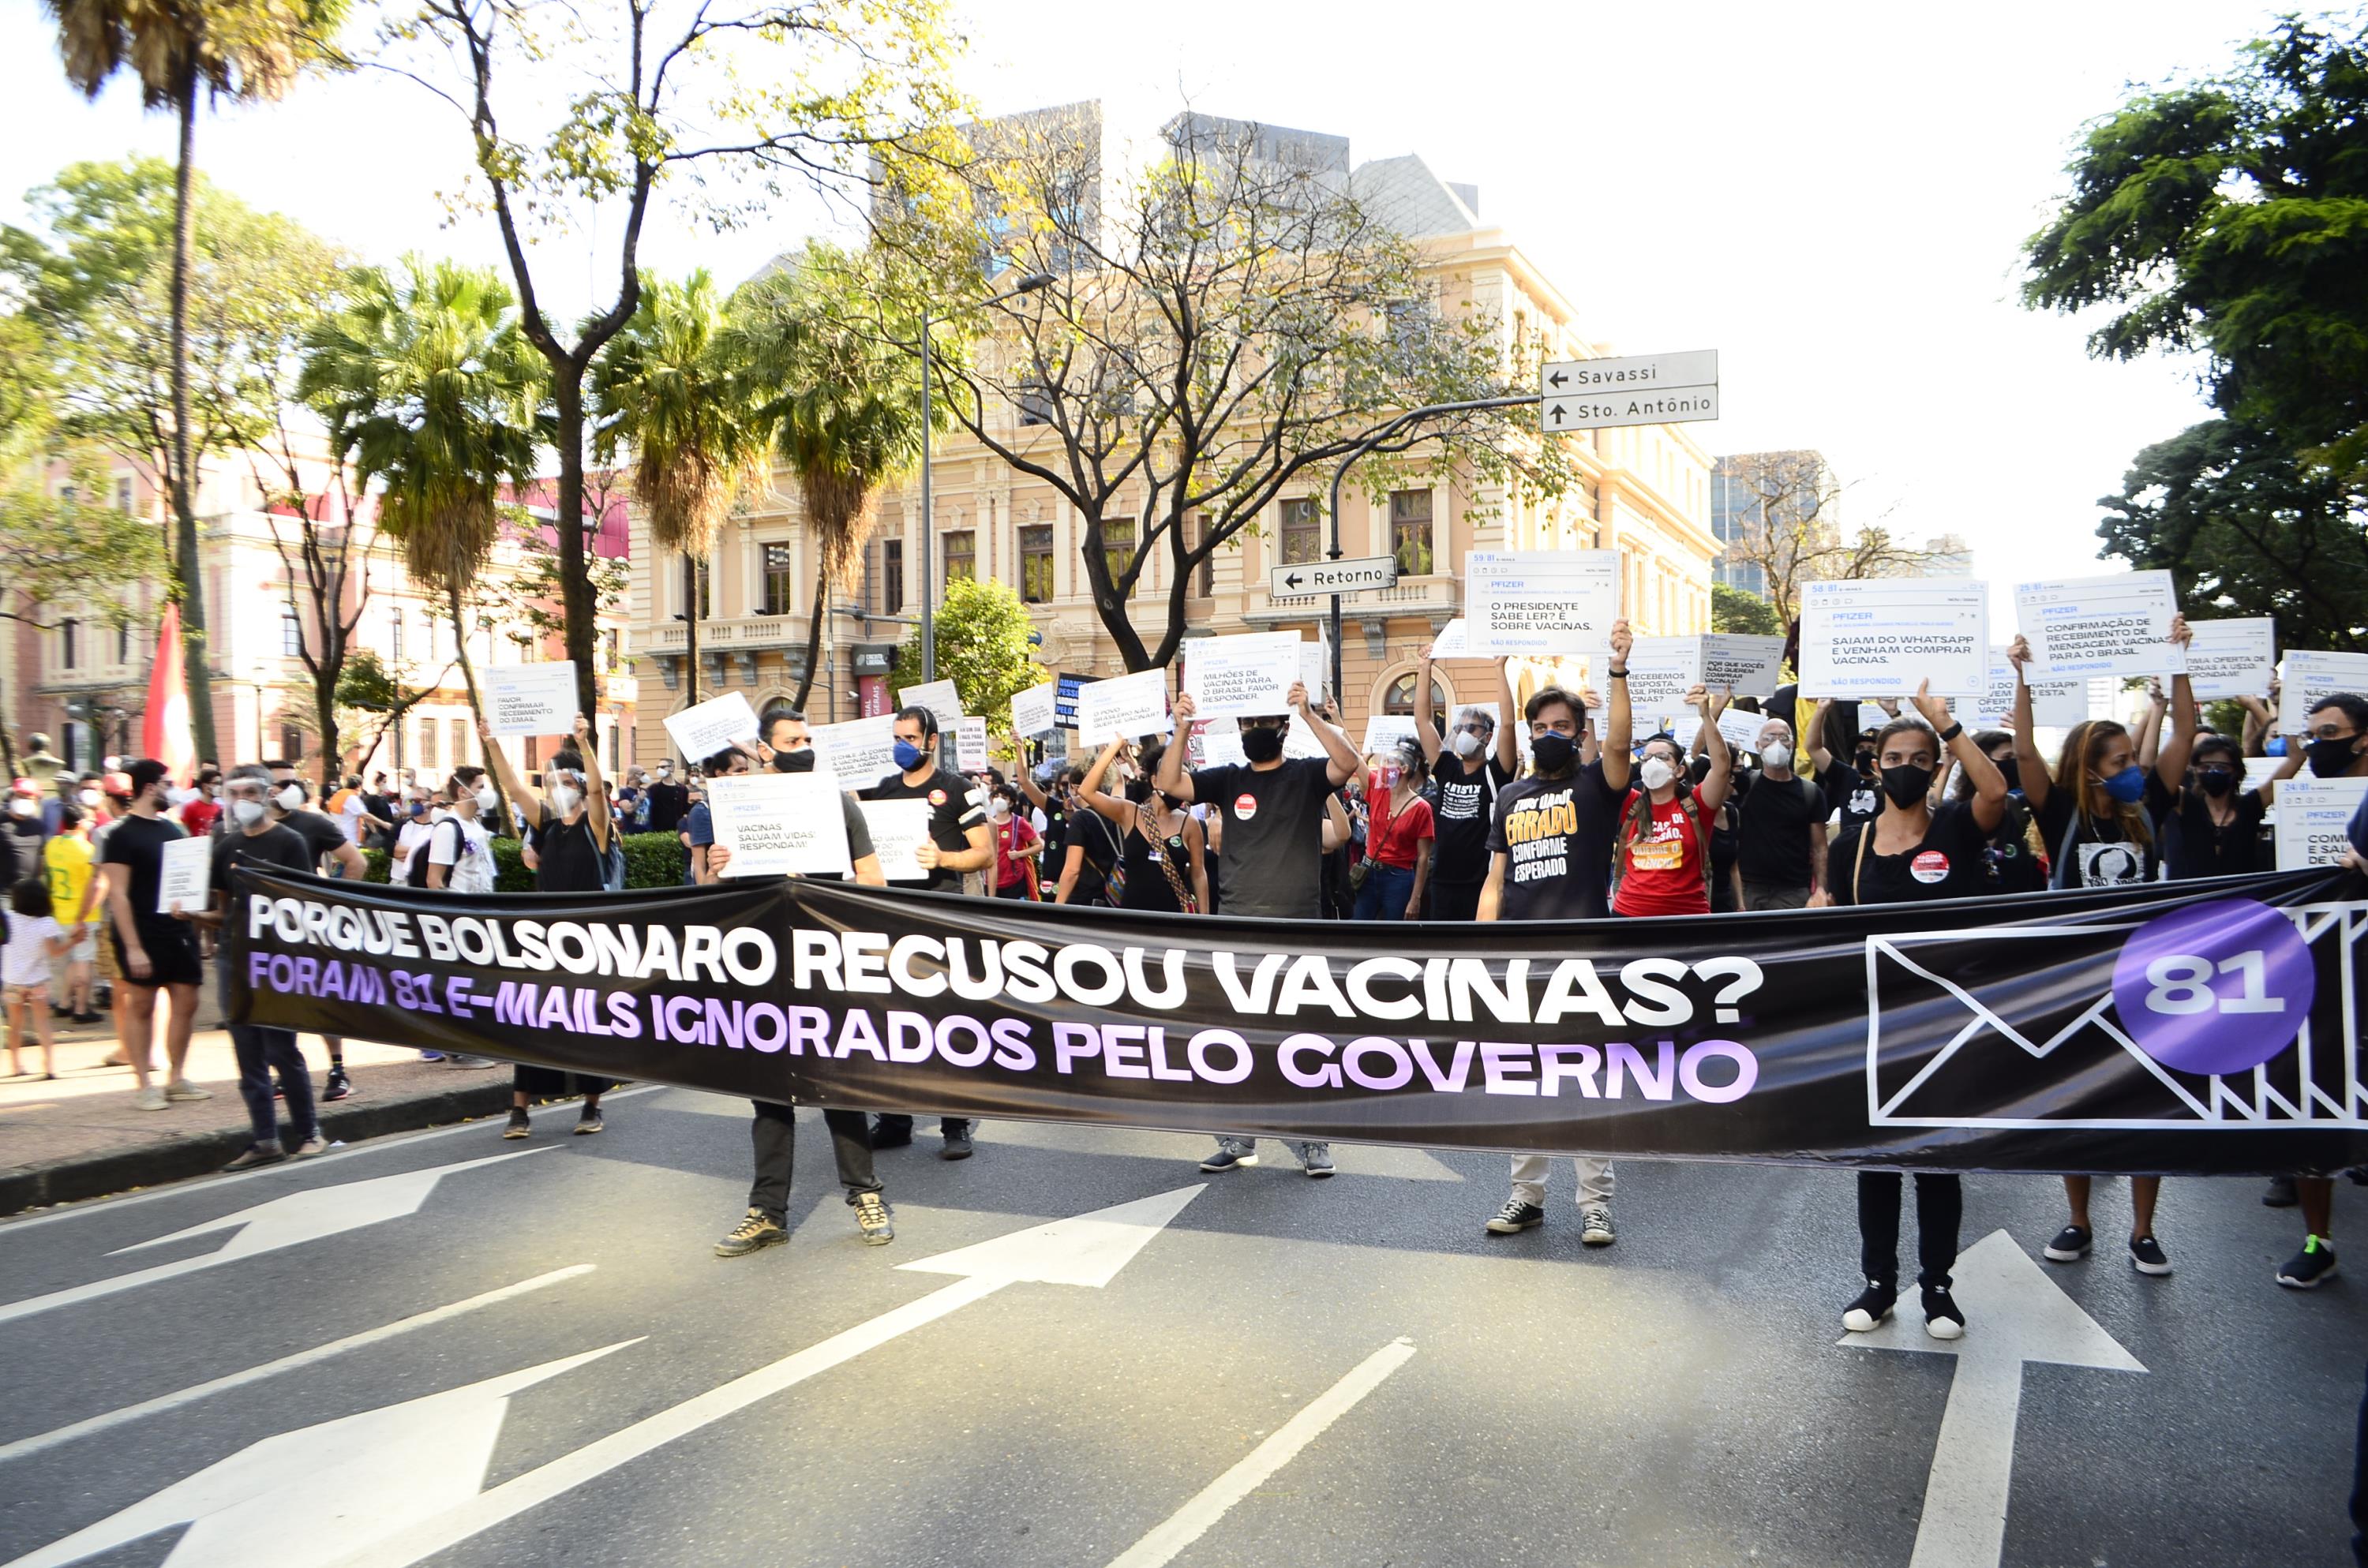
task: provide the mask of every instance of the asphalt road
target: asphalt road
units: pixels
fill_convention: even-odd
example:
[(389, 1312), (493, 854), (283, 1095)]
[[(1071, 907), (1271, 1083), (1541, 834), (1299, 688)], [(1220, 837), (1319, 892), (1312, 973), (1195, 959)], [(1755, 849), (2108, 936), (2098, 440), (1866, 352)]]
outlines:
[[(1972, 1324), (1963, 1362), (1911, 1332), (1892, 1350), (1839, 1345), (1839, 1310), (1857, 1287), (1850, 1179), (1839, 1173), (1624, 1163), (1615, 1248), (1584, 1249), (1563, 1165), (1546, 1228), (1508, 1239), (1481, 1231), (1505, 1192), (1501, 1158), (1339, 1147), (1338, 1179), (1313, 1183), (1273, 1144), (1261, 1169), (1203, 1178), (1197, 1138), (991, 1122), (967, 1165), (939, 1162), (933, 1136), (879, 1157), (899, 1237), (866, 1248), (834, 1187), (819, 1119), (803, 1118), (790, 1244), (731, 1262), (710, 1250), (742, 1210), (748, 1146), (741, 1104), (667, 1088), (618, 1096), (600, 1137), (566, 1137), (570, 1116), (546, 1111), (525, 1145), (476, 1125), (0, 1225), (0, 1560), (199, 1564), (1908, 1564), (1941, 1448), (1943, 1494), (1980, 1510), (1983, 1442), (2011, 1457), (2002, 1544), (1934, 1523), (1926, 1562), (2298, 1567), (2343, 1564), (2368, 1287), (2340, 1278), (2308, 1296), (2277, 1289), (2270, 1272), (2296, 1244), (2294, 1213), (2260, 1208), (2255, 1181), (2169, 1183), (2159, 1227), (2178, 1273), (2143, 1279), (2113, 1246), (2068, 1269), (1992, 1252), (2021, 1285), (1959, 1289)], [(1969, 1179), (1965, 1239), (2035, 1256), (2063, 1217), (2053, 1179)], [(2080, 1323), (2072, 1302), (2146, 1370), (2048, 1364), (1998, 1357)], [(1114, 1224), (947, 1259), (932, 1272), (898, 1267), (1089, 1211), (1125, 1205)], [(2008, 1393), (2006, 1416), (1968, 1392), (1950, 1437), (1941, 1423), (1957, 1378)], [(270, 1203), (252, 1222), (114, 1254)], [(2100, 1231), (2126, 1220), (2125, 1197), (2100, 1191)], [(2338, 1234), (2368, 1199), (2347, 1185), (2339, 1194)], [(467, 1301), (438, 1322), (373, 1333)]]

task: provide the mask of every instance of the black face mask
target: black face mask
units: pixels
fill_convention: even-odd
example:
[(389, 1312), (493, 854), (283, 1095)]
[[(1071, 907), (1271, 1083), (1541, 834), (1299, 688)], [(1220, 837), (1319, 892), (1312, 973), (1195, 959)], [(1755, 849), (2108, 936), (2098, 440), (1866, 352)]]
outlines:
[(1125, 798), (1131, 801), (1139, 803), (1148, 800), (1152, 792), (1152, 787), (1148, 780), (1138, 778), (1127, 782), (1125, 786)]
[(1284, 732), (1279, 728), (1255, 728), (1246, 727), (1240, 730), (1240, 741), (1246, 756), (1253, 763), (1261, 764), (1275, 761), (1282, 756), (1284, 744)]
[(1872, 777), (1875, 774), (1876, 753), (1871, 750), (1861, 750), (1856, 755), (1856, 769), (1862, 775)]
[(816, 754), (810, 746), (796, 749), (778, 751), (773, 754), (771, 765), (774, 771), (781, 773), (801, 773), (812, 771), (815, 766)]
[(2197, 784), (2207, 795), (2217, 798), (2230, 794), (2236, 784), (2236, 775), (2225, 768), (2207, 768), (2197, 771)]
[(1540, 773), (1555, 777), (1566, 771), (1575, 764), (1579, 744), (1575, 737), (1549, 732), (1532, 738), (1531, 751)]
[(2010, 756), (1997, 761), (1995, 765), (2002, 775), (2009, 791), (2019, 790), (2021, 787), (2019, 774), (2019, 759)]
[(2346, 776), (2357, 760), (2357, 736), (2316, 739), (2310, 742), (2307, 749), (2311, 771), (2318, 778), (2335, 778)]
[(1881, 770), (1884, 791), (1893, 803), (1904, 809), (1911, 807), (1928, 796), (1935, 775), (1935, 769), (1910, 764), (1885, 767)]

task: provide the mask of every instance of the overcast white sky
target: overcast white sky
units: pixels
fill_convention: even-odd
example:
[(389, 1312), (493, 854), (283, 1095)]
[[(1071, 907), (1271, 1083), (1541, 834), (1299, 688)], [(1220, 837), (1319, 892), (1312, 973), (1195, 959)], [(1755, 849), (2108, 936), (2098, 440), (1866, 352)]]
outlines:
[[(1850, 484), (1856, 516), (1886, 510), (1909, 537), (1962, 531), (1993, 581), (2094, 570), (2096, 508), (2137, 449), (2203, 416), (2192, 364), (2090, 362), (2082, 324), (2025, 312), (2014, 301), (2018, 243), (2041, 223), (2079, 126), (2120, 102), (2124, 85), (2225, 66), (2275, 13), (2270, 6), (2180, 0), (1953, 7), (1658, 4), (1327, 5), (1210, 0), (1185, 6), (970, 0), (968, 85), (990, 113), (1099, 96), (1127, 120), (1152, 121), (1175, 105), (1349, 136), (1356, 161), (1417, 151), (1445, 178), (1479, 185), (1483, 220), (1502, 225), (1577, 304), (1586, 332), (1627, 352), (1717, 347), (1725, 418), (1691, 427), (1713, 452), (1819, 447)], [(489, 232), (438, 227), (465, 161), (447, 112), (414, 87), (383, 79), (307, 84), (286, 104), (210, 118), (199, 130), (199, 159), (219, 183), (375, 259), (415, 249), (497, 260)], [(0, 21), (0, 211), (19, 222), (22, 193), (72, 160), (172, 150), (171, 126), (120, 86), (91, 106), (63, 85), (44, 13), (19, 4)], [(790, 212), (777, 229), (717, 236), (670, 222), (655, 224), (644, 255), (661, 269), (702, 265), (736, 280), (815, 222)], [(579, 287), (610, 276), (611, 237), (585, 250)]]

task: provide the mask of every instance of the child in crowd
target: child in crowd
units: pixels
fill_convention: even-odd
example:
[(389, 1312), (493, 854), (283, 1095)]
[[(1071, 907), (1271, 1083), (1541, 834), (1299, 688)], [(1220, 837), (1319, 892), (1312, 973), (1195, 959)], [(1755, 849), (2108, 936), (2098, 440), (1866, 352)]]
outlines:
[(44, 1080), (56, 1078), (48, 982), (52, 966), (64, 957), (68, 945), (67, 934), (53, 916), (52, 903), (46, 881), (39, 875), (20, 879), (9, 892), (5, 955), (0, 957), (0, 987), (5, 987), (10, 1076), (22, 1074), (21, 1050), (26, 1019), (28, 1013), (39, 1036)]

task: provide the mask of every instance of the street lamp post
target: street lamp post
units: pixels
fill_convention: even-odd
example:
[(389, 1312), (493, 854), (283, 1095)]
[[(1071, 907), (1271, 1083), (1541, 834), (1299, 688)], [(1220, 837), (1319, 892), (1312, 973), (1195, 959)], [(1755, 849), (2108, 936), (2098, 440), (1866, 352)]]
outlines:
[[(920, 344), (922, 380), (922, 441), (919, 509), (921, 519), (918, 562), (920, 576), (919, 634), (922, 644), (923, 681), (935, 681), (933, 537), (934, 526), (931, 483), (932, 372), (931, 335), (933, 324), (926, 302), (922, 309)], [(981, 309), (1043, 288), (1055, 280), (1051, 273), (1036, 273), (1020, 279), (1013, 288), (979, 302)]]

